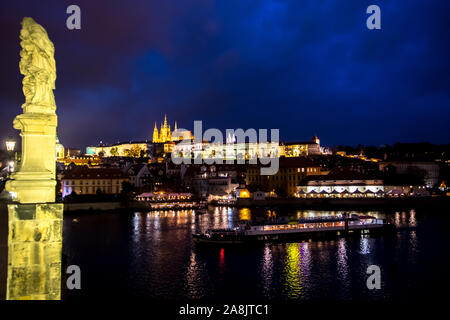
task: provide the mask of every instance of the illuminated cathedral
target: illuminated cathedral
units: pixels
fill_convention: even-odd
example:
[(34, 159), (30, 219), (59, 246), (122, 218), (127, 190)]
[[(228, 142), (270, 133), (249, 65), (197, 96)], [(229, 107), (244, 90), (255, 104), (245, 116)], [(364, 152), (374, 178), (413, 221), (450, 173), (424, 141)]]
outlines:
[(158, 130), (156, 122), (155, 123), (152, 142), (155, 143), (160, 143), (173, 142), (178, 141), (184, 139), (193, 139), (191, 132), (187, 130), (181, 129), (178, 133), (179, 137), (172, 137), (174, 132), (178, 130), (177, 126), (177, 122), (175, 122), (174, 130), (172, 132), (170, 124), (168, 126), (166, 114), (164, 118), (164, 123), (161, 123), (159, 132)]

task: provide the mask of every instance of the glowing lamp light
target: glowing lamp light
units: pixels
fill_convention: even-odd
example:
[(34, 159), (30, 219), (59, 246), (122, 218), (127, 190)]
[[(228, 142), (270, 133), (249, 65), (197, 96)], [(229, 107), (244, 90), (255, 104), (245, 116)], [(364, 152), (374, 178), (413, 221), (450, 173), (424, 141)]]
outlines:
[(13, 138), (8, 138), (5, 143), (6, 145), (7, 151), (14, 151), (16, 142)]
[(248, 190), (244, 189), (245, 190), (241, 190), (240, 193), (240, 198), (250, 198), (250, 194)]

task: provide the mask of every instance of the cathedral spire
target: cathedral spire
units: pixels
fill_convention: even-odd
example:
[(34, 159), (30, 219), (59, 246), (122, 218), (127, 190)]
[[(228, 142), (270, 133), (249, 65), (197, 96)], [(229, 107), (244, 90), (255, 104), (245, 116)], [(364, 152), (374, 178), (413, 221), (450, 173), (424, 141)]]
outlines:
[(158, 131), (156, 122), (155, 120), (155, 125), (153, 133), (153, 142), (155, 143), (159, 142)]
[(165, 113), (164, 124), (165, 129), (167, 126), (167, 118)]

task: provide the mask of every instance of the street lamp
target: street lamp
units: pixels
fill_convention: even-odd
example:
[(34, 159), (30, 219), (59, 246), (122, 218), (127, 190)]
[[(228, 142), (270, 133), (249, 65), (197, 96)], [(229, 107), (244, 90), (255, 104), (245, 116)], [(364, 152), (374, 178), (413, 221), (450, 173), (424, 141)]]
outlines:
[(16, 141), (10, 136), (5, 142), (9, 157), (8, 162), (8, 171), (10, 174), (13, 170), (14, 172), (14, 161), (12, 157), (12, 155), (14, 152)]
[(6, 147), (8, 152), (13, 152), (15, 148), (16, 141), (13, 138), (9, 137), (8, 138), (6, 141)]

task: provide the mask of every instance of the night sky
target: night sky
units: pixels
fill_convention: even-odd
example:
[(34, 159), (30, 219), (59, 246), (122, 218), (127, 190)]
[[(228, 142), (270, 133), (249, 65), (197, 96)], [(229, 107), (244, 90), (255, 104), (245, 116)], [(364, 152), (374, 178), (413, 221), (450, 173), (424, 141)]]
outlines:
[[(159, 125), (166, 112), (171, 125), (177, 119), (179, 127), (193, 129), (193, 120), (203, 120), (203, 128), (279, 128), (281, 141), (304, 141), (317, 134), (323, 145), (390, 144), (397, 142), (417, 142), (450, 143), (450, 13), (450, 1), (418, 0), (363, 1), (353, 0), (266, 0), (205, 0), (61, 1), (30, 1), (17, 0), (1, 2), (0, 17), (1, 58), (0, 63), (0, 137), (18, 133), (11, 125), (24, 100), (18, 64), (20, 47), (19, 33), (23, 16), (31, 16), (46, 29), (55, 46), (57, 75), (55, 95), (59, 119), (58, 133), (63, 146), (84, 148), (99, 142), (113, 143), (118, 141), (151, 139), (155, 120)], [(81, 7), (81, 30), (67, 30), (66, 25), (66, 7), (75, 3)], [(371, 3), (381, 7), (381, 30), (367, 30), (366, 25), (366, 9)]]

